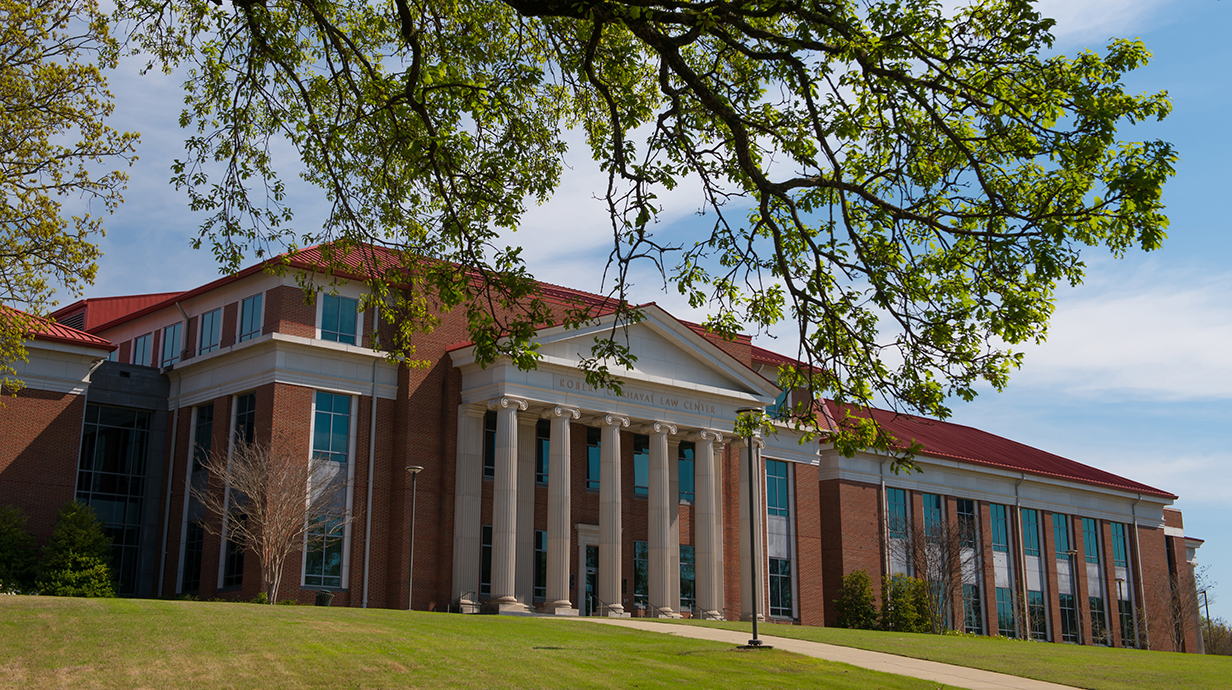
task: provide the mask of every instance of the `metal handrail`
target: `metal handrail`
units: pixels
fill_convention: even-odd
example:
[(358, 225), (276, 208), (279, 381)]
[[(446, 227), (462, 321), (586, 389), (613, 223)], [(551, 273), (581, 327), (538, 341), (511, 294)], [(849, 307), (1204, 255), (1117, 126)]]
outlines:
[(670, 616), (662, 615), (665, 613), (663, 609), (649, 602), (649, 598), (645, 602), (647, 606), (660, 614), (660, 617), (665, 617), (669, 618), (674, 617), (679, 617), (679, 615), (675, 616)]
[(452, 613), (455, 606), (457, 606), (457, 612), (461, 614), (461, 601), (464, 599), (469, 597), (471, 601), (478, 605), (476, 601), (477, 597), (475, 591), (469, 591), (463, 593), (457, 598), (450, 603), (449, 608), (447, 612)]
[[(611, 611), (611, 605), (601, 599), (596, 595), (590, 594), (586, 596), (588, 596), (594, 601), (600, 604), (602, 609), (606, 611)], [(592, 605), (591, 612), (590, 616), (596, 616), (596, 610)]]

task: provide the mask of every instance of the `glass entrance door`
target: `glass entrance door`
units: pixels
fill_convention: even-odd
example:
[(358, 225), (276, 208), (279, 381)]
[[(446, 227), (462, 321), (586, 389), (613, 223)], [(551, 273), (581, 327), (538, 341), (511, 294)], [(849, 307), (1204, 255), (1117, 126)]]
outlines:
[(599, 555), (599, 548), (595, 545), (587, 545), (585, 549), (586, 556), (585, 563), (585, 594), (583, 602), (583, 615), (593, 615), (598, 604), (596, 598)]

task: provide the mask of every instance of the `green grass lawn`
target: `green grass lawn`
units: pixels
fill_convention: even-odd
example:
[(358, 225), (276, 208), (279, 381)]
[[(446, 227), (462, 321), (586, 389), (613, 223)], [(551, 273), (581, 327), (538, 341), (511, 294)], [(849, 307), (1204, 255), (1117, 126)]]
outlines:
[(395, 611), (176, 601), (0, 596), (0, 688), (217, 688), (291, 688), (314, 687), (371, 688), (571, 688), (575, 687), (652, 688), (669, 686), (699, 688), (937, 688), (933, 683), (873, 672), (778, 651), (741, 652), (729, 645), (583, 623), (536, 619)]
[[(1096, 690), (1167, 690), (1232, 688), (1232, 657), (1027, 642), (990, 638), (976, 638), (769, 624), (759, 625), (759, 634), (814, 641), (954, 664)], [(677, 621), (686, 624), (713, 626), (734, 630), (751, 631), (749, 623)]]

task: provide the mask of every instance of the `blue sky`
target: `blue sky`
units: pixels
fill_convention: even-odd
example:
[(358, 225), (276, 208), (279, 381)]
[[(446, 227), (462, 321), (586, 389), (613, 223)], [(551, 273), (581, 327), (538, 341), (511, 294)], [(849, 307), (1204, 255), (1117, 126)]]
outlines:
[[(1041, 5), (1045, 14), (1058, 18), (1056, 51), (1068, 54), (1087, 48), (1101, 50), (1110, 36), (1141, 37), (1155, 56), (1151, 65), (1127, 79), (1133, 91), (1169, 90), (1175, 110), (1167, 120), (1122, 131), (1126, 139), (1159, 138), (1173, 142), (1181, 155), (1177, 176), (1165, 189), (1171, 228), (1163, 250), (1114, 260), (1104, 252), (1089, 252), (1087, 282), (1061, 291), (1048, 343), (1026, 349), (1026, 363), (1003, 394), (988, 392), (969, 404), (955, 403), (955, 420), (1177, 493), (1188, 535), (1207, 540), (1198, 555), (1212, 581), (1211, 615), (1232, 618), (1232, 449), (1226, 439), (1232, 427), (1232, 272), (1224, 258), (1232, 249), (1232, 236), (1224, 206), (1232, 148), (1227, 114), (1232, 111), (1232, 46), (1224, 34), (1232, 22), (1232, 3), (1215, 0), (1049, 0)], [(111, 77), (118, 105), (112, 126), (143, 133), (125, 203), (109, 221), (98, 278), (88, 297), (186, 289), (216, 278), (219, 272), (209, 253), (188, 247), (200, 219), (186, 210), (186, 197), (168, 185), (170, 164), (182, 151), (180, 76), (136, 75), (138, 64), (129, 62)], [(554, 200), (532, 211), (509, 243), (523, 245), (531, 269), (539, 279), (582, 289), (599, 290), (598, 278), (611, 240), (602, 205), (592, 199), (605, 182), (580, 145), (566, 157), (570, 167)], [(702, 319), (706, 312), (690, 310), (673, 291), (665, 292), (652, 274), (640, 273), (632, 290), (635, 301), (656, 301), (683, 318)], [(666, 231), (689, 229), (700, 201), (686, 190), (664, 197)], [(325, 211), (321, 193), (301, 185), (290, 190), (298, 227), (310, 227)], [(786, 352), (795, 350), (790, 340), (762, 338), (759, 344)]]

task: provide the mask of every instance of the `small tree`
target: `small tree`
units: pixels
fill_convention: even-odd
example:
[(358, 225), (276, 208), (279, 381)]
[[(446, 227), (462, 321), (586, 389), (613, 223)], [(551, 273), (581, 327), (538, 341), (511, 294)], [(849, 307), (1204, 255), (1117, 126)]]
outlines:
[(901, 574), (896, 574), (891, 576), (883, 576), (882, 585), (882, 598), (881, 619), (882, 629), (900, 632), (929, 632), (928, 606), (926, 602), (928, 583), (913, 577)]
[(949, 522), (940, 518), (920, 524), (910, 521), (901, 521), (894, 527), (903, 537), (889, 539), (889, 550), (892, 557), (901, 562), (907, 564), (920, 582), (920, 598), (916, 601), (921, 608), (923, 620), (935, 634), (951, 628), (951, 614), (955, 602), (962, 601), (963, 574), (974, 569), (976, 558), (973, 524), (961, 521)]
[(866, 570), (857, 570), (844, 577), (838, 597), (835, 601), (838, 627), (873, 630), (877, 628), (877, 613), (871, 588), (871, 582)]
[(54, 524), (51, 537), (44, 547), (38, 568), (39, 574), (37, 586), (41, 593), (65, 596), (114, 596), (114, 581), (109, 566), (112, 554), (112, 540), (105, 533), (92, 507), (70, 500), (60, 512)]
[(37, 551), (33, 535), (25, 529), (27, 517), (18, 509), (11, 506), (0, 506), (0, 590), (16, 591), (20, 592), (31, 588), (34, 584), (36, 571), (35, 567)]
[(276, 443), (266, 445), (236, 440), (229, 457), (225, 451), (210, 453), (203, 462), (212, 480), (224, 485), (224, 489), (194, 488), (193, 494), (218, 521), (204, 521), (205, 529), (213, 534), (224, 536), (241, 549), (251, 549), (259, 560), (264, 594), (269, 604), (276, 604), (285, 564), (289, 555), (302, 551), (307, 540), (318, 546), (320, 541), (341, 532), (349, 519), (345, 512), (346, 465), (318, 457), (306, 459), (297, 451), (282, 450), (296, 448), (296, 444), (279, 439)]

